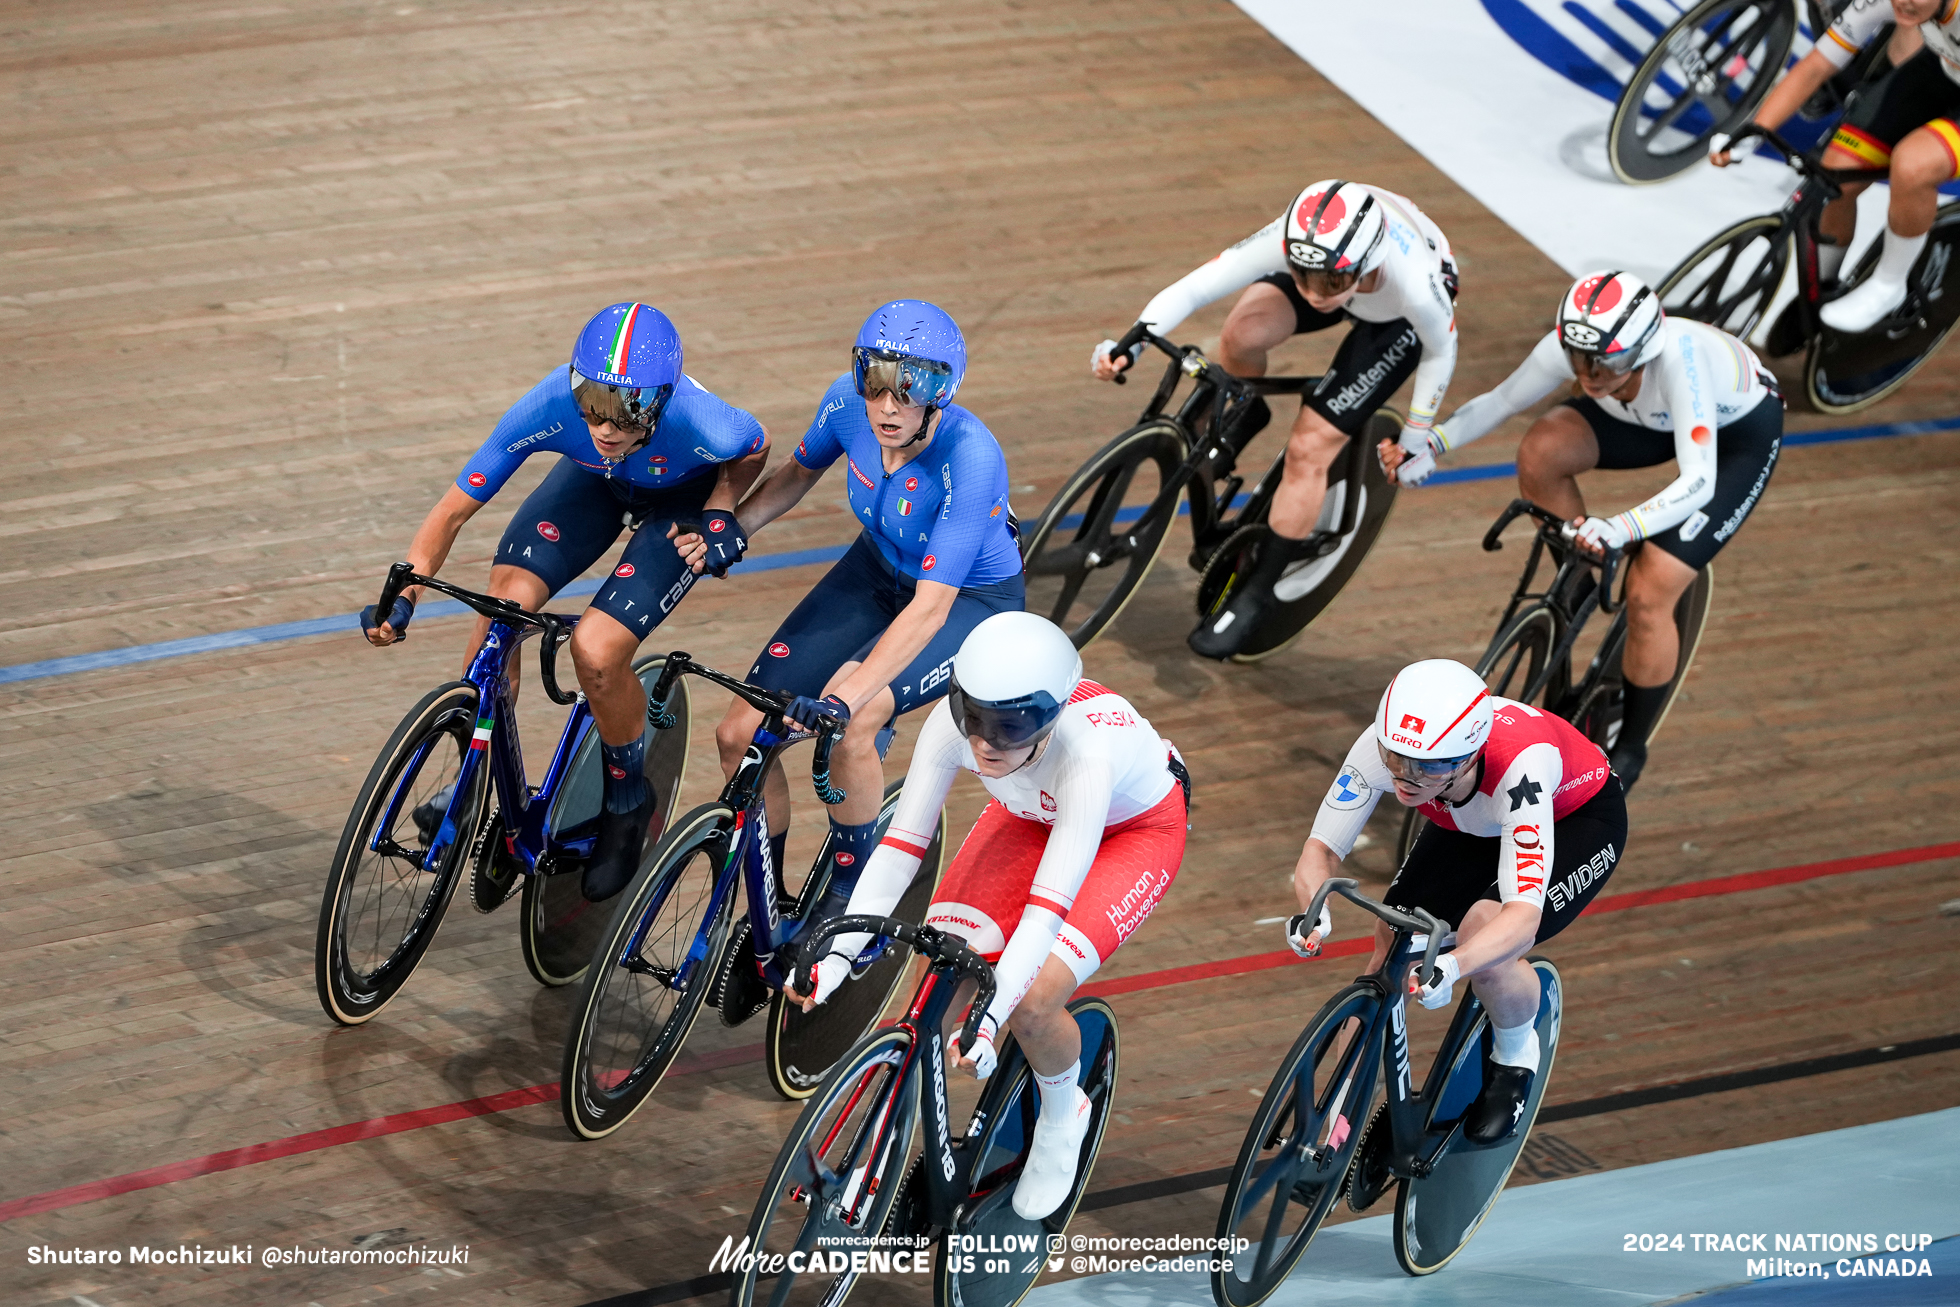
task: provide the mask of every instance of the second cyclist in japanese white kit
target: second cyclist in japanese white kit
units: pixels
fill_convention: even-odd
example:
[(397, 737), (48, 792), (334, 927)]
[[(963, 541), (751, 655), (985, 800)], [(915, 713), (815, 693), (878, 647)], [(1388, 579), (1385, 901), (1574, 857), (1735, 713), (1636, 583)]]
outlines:
[[(1244, 289), (1224, 324), (1218, 360), (1228, 373), (1246, 378), (1265, 375), (1268, 352), (1294, 334), (1321, 331), (1348, 321), (1354, 324), (1316, 389), (1306, 395), (1289, 437), (1282, 480), (1267, 517), (1271, 533), (1226, 609), (1202, 622), (1188, 642), (1195, 653), (1222, 660), (1240, 652), (1267, 612), (1288, 598), (1282, 577), (1337, 549), (1339, 536), (1317, 529), (1330, 468), (1350, 439), (1359, 435), (1376, 409), (1413, 375), (1410, 411), (1399, 441), (1411, 454), (1428, 448), (1427, 437), (1454, 371), (1457, 349), (1455, 322), (1456, 268), (1448, 241), (1438, 226), (1410, 200), (1378, 187), (1331, 179), (1308, 185), (1278, 218), (1155, 295), (1138, 319), (1160, 337), (1172, 331), (1199, 307)], [(1229, 416), (1221, 436), (1239, 451), (1271, 416), (1260, 398)], [(1141, 346), (1128, 357), (1112, 357), (1106, 340), (1091, 358), (1096, 376), (1110, 380), (1133, 364)]]

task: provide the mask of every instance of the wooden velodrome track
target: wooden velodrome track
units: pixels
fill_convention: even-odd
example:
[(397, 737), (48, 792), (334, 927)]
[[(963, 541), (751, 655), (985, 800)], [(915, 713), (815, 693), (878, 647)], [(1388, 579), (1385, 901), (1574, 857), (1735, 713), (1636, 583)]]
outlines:
[[(694, 376), (764, 418), (784, 456), (868, 308), (899, 293), (937, 299), (963, 322), (974, 362), (963, 398), (1003, 439), (1024, 517), (1145, 398), (1091, 382), (1086, 357), (1160, 286), (1261, 222), (1312, 176), (1359, 176), (1414, 196), (1450, 232), (1465, 265), (1456, 402), (1499, 380), (1541, 331), (1565, 275), (1226, 2), (1031, 5), (343, 3), (237, 8), (186, 0), (14, 7), (5, 23), (0, 384), (8, 415), (0, 471), (0, 665), (344, 612), (362, 605), (459, 463), (601, 303), (649, 298), (680, 324)], [(414, 1292), (453, 1302), (678, 1301), (745, 1215), (795, 1108), (773, 1098), (751, 1054), (760, 1032), (699, 1026), (688, 1063), (630, 1128), (603, 1144), (573, 1143), (549, 1101), (385, 1134), (361, 1123), (556, 1081), (568, 994), (538, 990), (519, 959), (513, 910), (481, 918), (460, 901), (412, 987), (368, 1028), (333, 1029), (313, 998), (312, 948), (319, 887), (352, 792), (403, 707), (455, 668), (465, 624), (431, 619), (386, 654), (339, 635), (0, 686), (4, 853), (0, 1298), (16, 1303), (351, 1303)], [(1722, 889), (1585, 919), (1555, 944), (1572, 1005), (1549, 1102), (1580, 1106), (1543, 1127), (1519, 1182), (1906, 1115), (1960, 1100), (1960, 1056), (1948, 1049), (1823, 1072), (1790, 1063), (1952, 1035), (1960, 792), (1954, 563), (1960, 435), (1793, 447), (1749, 526), (1725, 553), (1702, 654), (1633, 802), (1632, 849), (1607, 891)], [(1274, 951), (1287, 874), (1327, 780), (1394, 669), (1416, 656), (1477, 656), (1522, 554), (1473, 543), (1513, 489), (1494, 479), (1409, 493), (1347, 593), (1294, 648), (1254, 668), (1201, 665), (1184, 651), (1193, 583), (1178, 543), (1089, 665), (1183, 748), (1198, 784), (1193, 847), (1173, 894), (1106, 973), (1113, 980)], [(1352, 969), (1352, 958), (1192, 980), (1156, 975), (1120, 997), (1125, 1074), (1083, 1232), (1207, 1234), (1249, 1111), (1300, 1022)], [(27, 1248), (285, 1244), (329, 1250), (423, 1241), (473, 1249), (459, 1276), (426, 1269), (31, 1268)], [(803, 566), (702, 586), (654, 641), (738, 670), (819, 572)], [(755, 545), (765, 554), (844, 543), (851, 533), (835, 477)], [(118, 1194), (59, 1191), (339, 1126), (311, 1150), (201, 1175), (183, 1165)], [(1866, 421), (1951, 417), (1960, 398), (1952, 352)], [(541, 461), (464, 535), (449, 571), (470, 584)], [(1904, 849), (1904, 861), (1741, 889), (1707, 880)], [(1631, 502), (1668, 472), (1594, 476), (1598, 503)], [(1389, 875), (1382, 822), (1352, 864), (1376, 892)], [(1669, 1102), (1634, 1090), (1770, 1067)], [(556, 725), (534, 685), (525, 693), (534, 756)], [(712, 794), (703, 723), (687, 803)], [(1319, 363), (1333, 340), (1290, 347), (1278, 365)], [(800, 787), (798, 844), (806, 858), (817, 807)], [(918, 1287), (866, 1285), (863, 1300), (918, 1301)], [(1215, 342), (1223, 304), (1181, 334)], [(1517, 425), (1471, 455), (1508, 460)], [(979, 789), (963, 784), (950, 816), (970, 821)]]

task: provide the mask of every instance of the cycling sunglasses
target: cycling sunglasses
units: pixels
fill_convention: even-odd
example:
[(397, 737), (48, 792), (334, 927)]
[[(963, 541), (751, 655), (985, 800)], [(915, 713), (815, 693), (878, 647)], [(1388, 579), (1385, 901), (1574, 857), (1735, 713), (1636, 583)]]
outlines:
[(860, 396), (868, 399), (889, 391), (901, 405), (942, 407), (953, 385), (951, 368), (943, 363), (860, 346), (853, 349), (853, 368), (856, 390)]
[(1378, 754), (1393, 778), (1414, 786), (1428, 786), (1451, 776), (1476, 757), (1475, 753), (1447, 759), (1420, 759), (1389, 750), (1377, 741)]
[(1357, 284), (1361, 273), (1354, 270), (1338, 272), (1334, 271), (1301, 269), (1296, 266), (1292, 270), (1295, 281), (1305, 292), (1324, 298), (1328, 298), (1345, 293)]
[(671, 384), (649, 389), (618, 387), (590, 380), (574, 370), (570, 373), (573, 398), (585, 420), (594, 426), (610, 422), (620, 429), (652, 433), (675, 387)]
[(1580, 351), (1567, 346), (1566, 353), (1576, 376), (1583, 378), (1594, 375), (1621, 377), (1626, 375), (1633, 369), (1638, 350), (1626, 349), (1612, 355), (1597, 354)]

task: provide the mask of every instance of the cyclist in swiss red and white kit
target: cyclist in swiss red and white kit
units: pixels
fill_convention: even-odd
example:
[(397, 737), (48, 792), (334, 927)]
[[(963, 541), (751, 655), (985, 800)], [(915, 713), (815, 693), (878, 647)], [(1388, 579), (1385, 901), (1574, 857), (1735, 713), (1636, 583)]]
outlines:
[[(1077, 1158), (1090, 1118), (1090, 1102), (1077, 1086), (1081, 1033), (1065, 1006), (1074, 992), (1131, 935), (1162, 899), (1178, 873), (1186, 840), (1189, 779), (1175, 751), (1122, 696), (1082, 677), (1080, 658), (1063, 631), (1038, 615), (1012, 611), (987, 618), (968, 635), (955, 657), (951, 689), (921, 729), (903, 791), (888, 830), (856, 884), (848, 914), (889, 915), (917, 872), (953, 780), (963, 770), (976, 774), (992, 797), (939, 886), (925, 923), (958, 937), (994, 964), (997, 989), (969, 1058), (949, 1042), (948, 1060), (984, 1080), (994, 1070), (998, 1029), (1010, 1025), (1035, 1074), (1041, 1103), (1029, 1155), (1011, 1203), (1023, 1219), (1038, 1220), (1060, 1207), (1073, 1187)], [(836, 990), (871, 937), (840, 935), (817, 967), (812, 1008)]]
[[(1468, 979), (1490, 1014), (1494, 1050), (1484, 1089), (1469, 1111), (1464, 1131), (1474, 1142), (1493, 1143), (1511, 1134), (1540, 1061), (1535, 1025), (1541, 990), (1525, 953), (1568, 927), (1595, 897), (1624, 853), (1628, 825), (1623, 790), (1599, 749), (1562, 718), (1492, 695), (1476, 672), (1451, 660), (1428, 660), (1405, 667), (1386, 689), (1374, 722), (1357, 739), (1320, 807), (1294, 874), (1302, 908), (1340, 867), (1385, 792), (1430, 819), (1382, 901), (1403, 910), (1420, 907), (1455, 927), (1455, 950), (1438, 956), (1436, 983), (1424, 987), (1412, 971), (1408, 991), (1429, 1009), (1447, 1005), (1457, 980)], [(1315, 956), (1331, 930), (1326, 907), (1316, 923), (1298, 913), (1287, 926), (1288, 941), (1301, 956)], [(1393, 932), (1378, 924), (1371, 972), (1384, 962)]]
[[(1291, 428), (1282, 480), (1267, 518), (1272, 532), (1228, 607), (1192, 633), (1189, 646), (1202, 656), (1225, 659), (1238, 652), (1276, 600), (1274, 590), (1284, 574), (1338, 548), (1339, 536), (1317, 529), (1330, 466), (1379, 406), (1413, 375), (1413, 392), (1400, 442), (1412, 452), (1422, 450), (1453, 373), (1457, 351), (1455, 323), (1456, 270), (1450, 246), (1441, 229), (1410, 200), (1378, 187), (1327, 179), (1304, 188), (1281, 216), (1162, 291), (1148, 303), (1137, 321), (1159, 335), (1167, 335), (1198, 308), (1243, 289), (1224, 325), (1218, 361), (1228, 373), (1246, 378), (1265, 375), (1268, 352), (1291, 336), (1354, 323), (1316, 390), (1307, 395)], [(1221, 435), (1240, 450), (1271, 417), (1263, 398), (1241, 408)], [(1125, 357), (1111, 357), (1112, 341), (1104, 341), (1092, 355), (1093, 371), (1108, 380), (1132, 366), (1142, 347)]]
[[(1625, 710), (1611, 765), (1630, 789), (1645, 765), (1648, 739), (1668, 701), (1680, 654), (1674, 611), (1682, 593), (1742, 526), (1767, 486), (1780, 452), (1784, 404), (1772, 378), (1742, 341), (1707, 324), (1665, 316), (1653, 290), (1626, 272), (1599, 272), (1578, 280), (1560, 300), (1554, 328), (1502, 385), (1465, 403), (1429, 434), (1429, 447), (1414, 455), (1383, 441), (1380, 455), (1404, 485), (1419, 485), (1435, 468), (1437, 455), (1465, 446), (1576, 378), (1584, 395), (1564, 400), (1535, 419), (1517, 449), (1520, 492), (1537, 504), (1570, 520), (1587, 551), (1652, 542), (1628, 558), (1625, 599), (1628, 625), (1623, 660)], [(1673, 458), (1678, 476), (1648, 500), (1609, 517), (1589, 516), (1576, 477), (1587, 470), (1655, 467)]]

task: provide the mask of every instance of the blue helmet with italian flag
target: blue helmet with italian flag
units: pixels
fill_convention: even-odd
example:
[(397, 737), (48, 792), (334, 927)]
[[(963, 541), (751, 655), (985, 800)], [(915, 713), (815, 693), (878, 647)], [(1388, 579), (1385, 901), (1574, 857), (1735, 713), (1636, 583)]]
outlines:
[(632, 302), (612, 304), (595, 315), (580, 332), (570, 361), (570, 379), (574, 399), (587, 421), (595, 425), (610, 422), (622, 429), (635, 429), (645, 436), (651, 433), (682, 372), (682, 345), (676, 328), (666, 315), (645, 303)]

